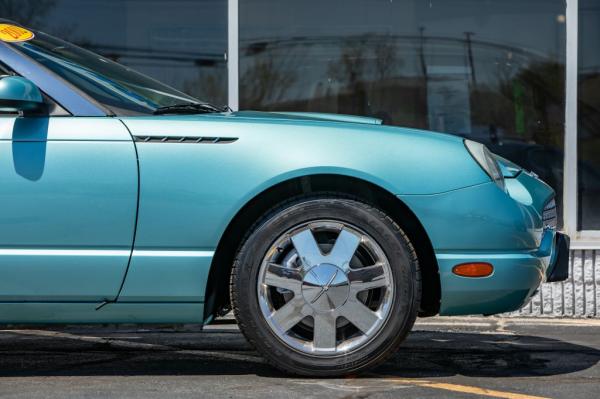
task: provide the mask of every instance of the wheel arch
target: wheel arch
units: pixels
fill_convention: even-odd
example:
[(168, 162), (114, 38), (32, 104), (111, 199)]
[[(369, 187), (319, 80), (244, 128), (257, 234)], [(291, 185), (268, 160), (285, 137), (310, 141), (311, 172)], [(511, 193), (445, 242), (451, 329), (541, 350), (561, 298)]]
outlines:
[(364, 201), (381, 209), (398, 223), (408, 235), (415, 247), (420, 264), (423, 281), (420, 316), (430, 316), (438, 313), (440, 304), (441, 291), (438, 267), (432, 245), (424, 228), (414, 213), (396, 196), (378, 185), (362, 179), (345, 175), (329, 174), (314, 174), (291, 178), (278, 183), (260, 192), (247, 202), (230, 221), (217, 246), (207, 281), (204, 311), (204, 320), (208, 320), (229, 307), (229, 283), (231, 270), (235, 255), (246, 236), (248, 231), (257, 220), (275, 206), (296, 197), (321, 193), (333, 193), (345, 195)]

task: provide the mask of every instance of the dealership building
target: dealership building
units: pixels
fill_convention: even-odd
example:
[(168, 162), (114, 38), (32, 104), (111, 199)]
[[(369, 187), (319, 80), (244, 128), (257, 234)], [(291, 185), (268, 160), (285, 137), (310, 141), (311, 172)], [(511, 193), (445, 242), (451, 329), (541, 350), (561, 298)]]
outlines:
[(596, 261), (596, 249), (600, 249), (600, 0), (177, 0), (0, 0), (0, 15), (67, 40), (129, 66), (203, 100), (236, 109), (309, 111), (375, 116), (388, 124), (450, 133), (483, 142), (495, 152), (538, 174), (556, 190), (560, 213), (560, 227), (572, 237), (571, 280), (544, 286), (537, 297), (520, 313), (600, 316), (600, 258)]

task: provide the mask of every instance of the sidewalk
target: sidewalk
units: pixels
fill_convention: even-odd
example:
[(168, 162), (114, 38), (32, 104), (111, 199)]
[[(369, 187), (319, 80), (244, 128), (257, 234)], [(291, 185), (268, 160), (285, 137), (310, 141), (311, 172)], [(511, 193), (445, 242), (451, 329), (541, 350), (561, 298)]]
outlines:
[(507, 315), (509, 316), (530, 316), (573, 317), (577, 318), (586, 317), (600, 318), (600, 254), (595, 250), (572, 250), (570, 260), (569, 279), (563, 282), (544, 284), (530, 302), (519, 311)]

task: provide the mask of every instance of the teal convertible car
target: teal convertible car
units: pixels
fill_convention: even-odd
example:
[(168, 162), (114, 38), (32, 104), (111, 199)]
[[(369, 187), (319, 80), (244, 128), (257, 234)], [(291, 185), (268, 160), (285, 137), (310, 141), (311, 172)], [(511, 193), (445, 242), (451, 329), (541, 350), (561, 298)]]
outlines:
[(531, 173), (489, 152), (484, 145), (455, 136), (383, 125), (375, 118), (311, 113), (234, 112), (201, 101), (82, 48), (9, 21), (0, 21), (0, 323), (210, 323), (212, 319), (233, 309), (242, 332), (270, 363), (290, 373), (321, 376), (354, 373), (379, 363), (398, 348), (418, 316), (492, 314), (516, 310), (529, 300), (542, 281), (558, 281), (567, 278), (569, 238), (556, 231), (557, 216), (553, 190)]

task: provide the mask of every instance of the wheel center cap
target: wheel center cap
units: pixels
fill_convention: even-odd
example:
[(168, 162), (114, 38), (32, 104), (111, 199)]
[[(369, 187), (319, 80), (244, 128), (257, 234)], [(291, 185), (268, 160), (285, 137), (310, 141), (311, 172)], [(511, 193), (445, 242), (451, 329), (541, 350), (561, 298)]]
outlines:
[(324, 312), (333, 310), (343, 305), (348, 298), (349, 292), (349, 282), (347, 276), (341, 269), (334, 265), (326, 263), (322, 263), (310, 269), (303, 279), (302, 288), (302, 293), (305, 300), (317, 311)]

